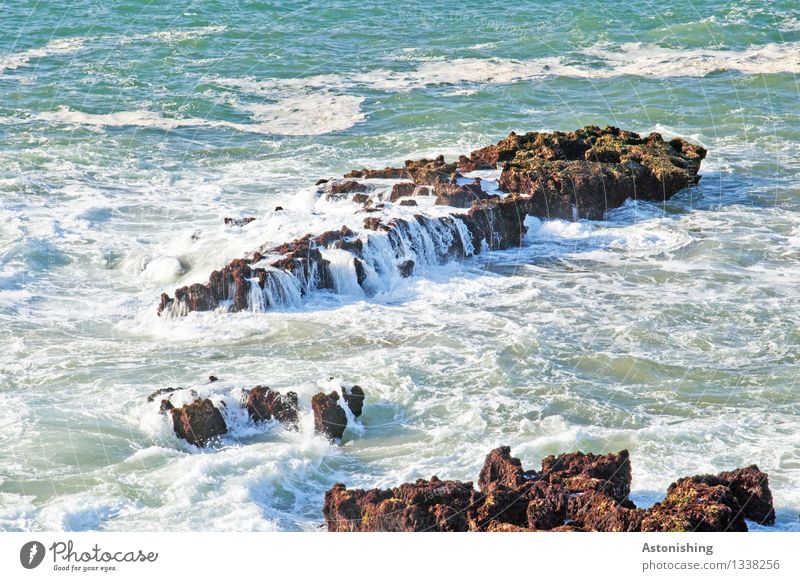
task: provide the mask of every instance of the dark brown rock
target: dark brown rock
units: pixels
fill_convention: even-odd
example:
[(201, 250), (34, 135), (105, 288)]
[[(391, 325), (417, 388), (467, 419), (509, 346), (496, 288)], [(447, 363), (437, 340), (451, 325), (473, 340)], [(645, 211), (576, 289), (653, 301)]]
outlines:
[(297, 394), (291, 391), (283, 395), (267, 387), (257, 386), (245, 392), (245, 406), (251, 419), (255, 421), (265, 421), (276, 420), (282, 423), (289, 429), (297, 429), (299, 409)]
[(180, 408), (173, 408), (169, 410), (172, 416), (174, 432), (180, 438), (184, 439), (191, 444), (201, 447), (205, 446), (211, 441), (227, 433), (227, 426), (221, 413), (209, 399), (198, 399), (193, 402), (185, 405)]
[(542, 461), (542, 477), (552, 483), (561, 485), (571, 492), (581, 492), (589, 490), (596, 490), (604, 493), (619, 502), (623, 502), (627, 499), (630, 492), (631, 476), (631, 468), (628, 450), (623, 450), (615, 454), (597, 455), (578, 452), (545, 457)]
[[(454, 216), (432, 217), (417, 215), (414, 219), (422, 225), (448, 226), (457, 218), (467, 229), (474, 252), (507, 249), (521, 244), (526, 231), (524, 223), (526, 217), (577, 219), (581, 218), (600, 219), (608, 209), (618, 207), (628, 198), (656, 201), (665, 200), (681, 189), (697, 182), (700, 164), (707, 152), (701, 147), (676, 138), (666, 143), (657, 132), (645, 137), (613, 127), (588, 126), (573, 132), (511, 134), (496, 144), (473, 152), (469, 158), (462, 156), (458, 163), (446, 163), (443, 157), (405, 162), (405, 167), (352, 171), (342, 180), (326, 183), (325, 187), (333, 196), (371, 188), (350, 178), (385, 178), (410, 180), (393, 186), (392, 199), (417, 193), (417, 187), (433, 188), (438, 203), (465, 208), (465, 212)], [(334, 289), (328, 261), (323, 259), (319, 249), (332, 245), (351, 251), (358, 259), (364, 243), (359, 237), (332, 231), (316, 236), (311, 234), (276, 248), (261, 247), (248, 258), (234, 260), (227, 267), (212, 273), (207, 284), (197, 284), (177, 289), (173, 298), (166, 294), (161, 295), (159, 314), (183, 315), (191, 311), (209, 311), (223, 306), (233, 312), (247, 309), (251, 280), (256, 279), (262, 288), (277, 274), (269, 269), (251, 267), (266, 256), (283, 255), (268, 265), (295, 277), (303, 294), (318, 289)], [(504, 163), (499, 185), (506, 197), (490, 196), (480, 187), (480, 180), (463, 186), (457, 185), (458, 169), (465, 171), (492, 167)], [(386, 232), (397, 242), (409, 225), (408, 221), (396, 219), (385, 225), (378, 216), (365, 219), (365, 229)], [(449, 248), (436, 250), (441, 262), (464, 256), (466, 252), (455, 238)], [(368, 200), (361, 211), (378, 212), (383, 207)]]
[(641, 509), (625, 507), (613, 498), (602, 492), (595, 490), (589, 490), (582, 493), (570, 496), (568, 503), (568, 518), (575, 524), (585, 531), (618, 532), (632, 532), (639, 531), (645, 512)]
[(377, 532), (468, 531), (469, 526), (465, 515), (471, 503), (474, 492), (472, 484), (453, 481), (442, 481), (434, 476), (429, 481), (419, 480), (412, 484), (403, 484), (391, 490), (347, 490), (343, 484), (338, 484), (326, 493), (323, 514), (329, 531), (368, 531)]
[(314, 396), (311, 401), (314, 418), (315, 432), (324, 435), (330, 440), (334, 441), (342, 438), (345, 429), (347, 425), (347, 419), (346, 414), (338, 402), (339, 398), (339, 394), (334, 391), (329, 394), (319, 393)]
[(406, 278), (410, 277), (413, 273), (415, 264), (413, 260), (409, 259), (403, 261), (398, 264), (398, 269), (401, 277)]
[(401, 200), (399, 204), (401, 206), (416, 206), (418, 205), (416, 201), (414, 200)]
[(727, 472), (722, 472), (718, 476), (721, 480), (727, 483), (742, 509), (743, 516), (748, 519), (764, 525), (772, 525), (775, 521), (775, 515), (772, 496), (769, 486), (769, 479), (767, 474), (760, 471), (756, 465), (746, 467)]
[(345, 387), (342, 387), (342, 393), (344, 401), (355, 417), (358, 417), (362, 414), (365, 396), (363, 389), (358, 385), (354, 385), (349, 390)]
[(706, 475), (683, 478), (669, 486), (666, 498), (646, 511), (641, 522), (641, 531), (646, 532), (742, 532), (748, 530), (744, 520), (741, 507), (726, 482), (715, 476)]
[(437, 182), (434, 186), (434, 193), (436, 196), (435, 204), (463, 208), (470, 208), (475, 202), (486, 199), (490, 197), (481, 187), (481, 180), (476, 178), (473, 184), (459, 185), (442, 182)]
[(478, 485), (481, 492), (486, 493), (499, 485), (515, 489), (525, 484), (528, 480), (519, 459), (515, 458), (510, 455), (510, 447), (506, 446), (502, 446), (491, 451), (487, 456), (485, 460), (479, 476)]
[(412, 196), (417, 186), (414, 182), (401, 182), (393, 185), (390, 196), (390, 201), (394, 202), (403, 197)]

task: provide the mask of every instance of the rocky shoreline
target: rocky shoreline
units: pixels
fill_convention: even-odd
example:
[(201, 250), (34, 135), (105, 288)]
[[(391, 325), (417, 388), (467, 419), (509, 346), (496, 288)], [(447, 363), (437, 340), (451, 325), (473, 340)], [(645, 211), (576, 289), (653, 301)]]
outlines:
[(337, 532), (468, 532), (514, 532), (537, 531), (570, 532), (743, 532), (748, 530), (745, 519), (764, 525), (774, 525), (775, 518), (768, 476), (753, 465), (716, 475), (705, 475), (682, 478), (669, 486), (665, 498), (648, 509), (639, 508), (630, 500), (631, 466), (627, 449), (614, 454), (597, 455), (577, 452), (545, 457), (539, 470), (524, 470), (520, 460), (511, 456), (510, 448), (504, 446), (491, 451), (486, 458), (475, 489), (472, 482), (432, 479), (403, 484), (392, 489), (348, 490), (344, 484), (337, 484), (326, 493), (323, 511), (327, 530)]
[[(620, 206), (628, 199), (664, 201), (683, 188), (696, 184), (705, 149), (678, 138), (666, 141), (656, 132), (645, 137), (618, 128), (589, 126), (573, 132), (510, 134), (506, 139), (448, 163), (442, 158), (407, 161), (403, 167), (353, 170), (340, 179), (317, 181), (318, 193), (330, 199), (355, 202), (367, 216), (359, 232), (347, 227), (304, 236), (279, 246), (265, 245), (211, 273), (208, 282), (177, 288), (172, 296), (161, 294), (158, 315), (181, 316), (193, 311), (264, 309), (295, 303), (316, 290), (334, 290), (334, 281), (329, 262), (322, 254), (325, 249), (349, 251), (357, 283), (368, 292), (367, 280), (370, 274), (379, 276), (389, 269), (400, 276), (411, 276), (419, 259), (438, 264), (486, 251), (507, 249), (522, 244), (527, 215), (543, 219), (601, 219), (606, 211)], [(393, 205), (415, 205), (423, 198), (435, 198), (434, 205), (452, 209), (445, 215), (428, 215), (421, 211), (410, 217), (393, 217), (386, 211)], [(479, 177), (470, 183), (463, 174), (479, 170), (495, 170), (502, 167), (496, 189), (487, 188)], [(389, 245), (390, 261), (375, 261), (375, 248)], [(389, 192), (378, 192), (374, 180), (395, 180)], [(253, 219), (227, 220), (228, 227), (245, 225)]]

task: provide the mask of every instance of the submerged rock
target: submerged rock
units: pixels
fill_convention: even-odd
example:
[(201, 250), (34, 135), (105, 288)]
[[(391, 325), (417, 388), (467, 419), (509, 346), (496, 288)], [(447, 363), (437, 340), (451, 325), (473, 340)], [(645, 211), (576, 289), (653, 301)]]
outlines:
[(232, 226), (240, 227), (244, 226), (256, 220), (256, 217), (248, 217), (238, 218), (224, 217), (224, 224), (229, 227), (234, 227)]
[(328, 394), (319, 393), (312, 397), (311, 403), (314, 419), (315, 432), (324, 435), (331, 441), (340, 440), (347, 425), (347, 417), (345, 411), (339, 404), (339, 394), (334, 391)]
[[(405, 162), (405, 167), (355, 170), (345, 175), (345, 179), (325, 182), (322, 186), (331, 196), (347, 197), (354, 193), (365, 206), (359, 211), (380, 212), (384, 206), (364, 197), (364, 192), (372, 187), (355, 179), (387, 178), (406, 181), (395, 184), (389, 197), (393, 201), (432, 188), (437, 204), (464, 208), (463, 212), (432, 216), (417, 214), (411, 219), (370, 217), (365, 220), (363, 233), (355, 233), (346, 228), (306, 236), (277, 247), (265, 246), (211, 274), (208, 283), (177, 288), (173, 297), (162, 293), (158, 312), (177, 315), (220, 308), (232, 312), (248, 309), (261, 310), (285, 304), (295, 304), (310, 292), (335, 289), (329, 262), (323, 258), (322, 249), (333, 248), (350, 251), (363, 267), (356, 270), (359, 285), (367, 281), (365, 264), (376, 257), (363, 251), (373, 237), (386, 235), (401, 275), (408, 273), (400, 267), (424, 258), (425, 262), (440, 263), (489, 250), (500, 250), (521, 245), (525, 234), (524, 218), (601, 219), (606, 211), (620, 206), (628, 198), (661, 202), (699, 180), (698, 171), (707, 150), (678, 138), (666, 142), (657, 132), (644, 137), (613, 127), (588, 126), (573, 132), (511, 134), (496, 144), (472, 152), (455, 163), (446, 163), (443, 157)], [(477, 178), (472, 184), (458, 185), (459, 171), (494, 168), (503, 163), (498, 185), (504, 196), (488, 195)], [(369, 263), (376, 273), (386, 265)]]
[(203, 447), (214, 439), (227, 433), (227, 426), (221, 413), (209, 399), (198, 399), (177, 409), (169, 405), (169, 410), (172, 416), (174, 432), (179, 437), (196, 446)]
[[(475, 491), (471, 482), (441, 481), (435, 477), (387, 490), (347, 490), (344, 484), (338, 484), (326, 493), (323, 514), (329, 531), (486, 531), (490, 532), (541, 531), (593, 531), (616, 532), (655, 531), (746, 531), (744, 506), (750, 506), (748, 518), (761, 518), (764, 523), (773, 512), (767, 476), (753, 466), (714, 476), (701, 476), (682, 479), (670, 486), (666, 498), (647, 510), (637, 508), (629, 499), (631, 476), (629, 454), (624, 450), (615, 454), (596, 455), (577, 452), (544, 458), (541, 471), (524, 470), (520, 461), (512, 456), (508, 447), (504, 446), (491, 451), (486, 458)], [(759, 501), (750, 505), (736, 497), (748, 490)]]

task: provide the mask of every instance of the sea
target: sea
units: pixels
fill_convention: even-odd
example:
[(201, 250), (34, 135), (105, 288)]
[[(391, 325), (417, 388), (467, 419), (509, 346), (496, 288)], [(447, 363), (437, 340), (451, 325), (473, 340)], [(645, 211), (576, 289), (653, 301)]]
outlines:
[[(487, 452), (506, 444), (527, 468), (537, 468), (543, 456), (565, 452), (631, 452), (633, 500), (642, 507), (660, 500), (675, 479), (756, 464), (769, 475), (778, 520), (773, 528), (750, 523), (751, 530), (800, 531), (800, 6), (794, 0), (634, 2), (378, 2), (81, 0), (3, 2), (0, 23), (0, 531), (323, 531), (323, 493), (339, 481), (352, 488), (390, 487), (430, 476), (475, 482)], [(686, 139), (708, 148), (699, 184), (660, 204), (630, 200), (598, 222), (529, 219), (522, 247), (467, 256), (444, 264), (419, 260), (413, 277), (385, 279), (367, 294), (333, 250), (335, 289), (310, 294), (279, 308), (159, 317), (159, 295), (207, 279), (210, 272), (256, 249), (361, 219), (355, 203), (320, 198), (314, 183), (355, 168), (384, 166), (441, 154), (449, 161), (514, 132), (572, 130), (589, 124)], [(190, 388), (222, 406), (230, 433), (202, 450), (178, 439), (148, 393), (167, 387)], [(340, 444), (315, 435), (309, 400), (316, 393), (355, 383), (366, 391), (364, 414), (350, 421)], [(300, 430), (251, 422), (236, 404), (245, 389), (258, 384), (299, 394)], [(245, 226), (225, 226), (224, 217), (257, 219)]]

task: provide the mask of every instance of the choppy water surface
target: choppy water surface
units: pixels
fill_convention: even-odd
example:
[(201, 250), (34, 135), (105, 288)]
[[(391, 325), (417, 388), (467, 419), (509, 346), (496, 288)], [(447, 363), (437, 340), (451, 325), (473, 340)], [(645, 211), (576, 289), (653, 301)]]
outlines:
[[(49, 2), (5, 3), (0, 35), (0, 529), (85, 530), (315, 530), (321, 522), (322, 495), (337, 480), (355, 486), (389, 486), (431, 474), (474, 481), (487, 451), (505, 443), (530, 467), (548, 453), (631, 450), (636, 501), (651, 503), (678, 477), (756, 463), (770, 475), (781, 530), (800, 530), (800, 393), (797, 386), (800, 333), (800, 113), (800, 12), (794, 2), (682, 2), (633, 8), (577, 0), (550, 7), (517, 2), (492, 11), (482, 3), (427, 2), (366, 8), (357, 2), (313, 3), (85, 1), (54, 8)], [(686, 137), (709, 148), (700, 184), (662, 205), (628, 203), (601, 222), (540, 222), (531, 218), (524, 247), (434, 267), (367, 298), (351, 287), (278, 313), (195, 313), (179, 321), (156, 317), (158, 294), (192, 281), (269, 240), (283, 241), (334, 220), (339, 209), (314, 206), (305, 191), (318, 177), (440, 153), (453, 157), (517, 131), (607, 124)], [(341, 448), (314, 437), (308, 415), (299, 434), (254, 425), (230, 411), (231, 433), (218, 448), (199, 451), (179, 442), (145, 397), (157, 387), (190, 386), (223, 400), (256, 383), (298, 392), (302, 406), (331, 378), (365, 386), (368, 398), (361, 424), (349, 427)], [(222, 217), (259, 216), (245, 228), (225, 228)], [(207, 387), (210, 373), (224, 380)]]

